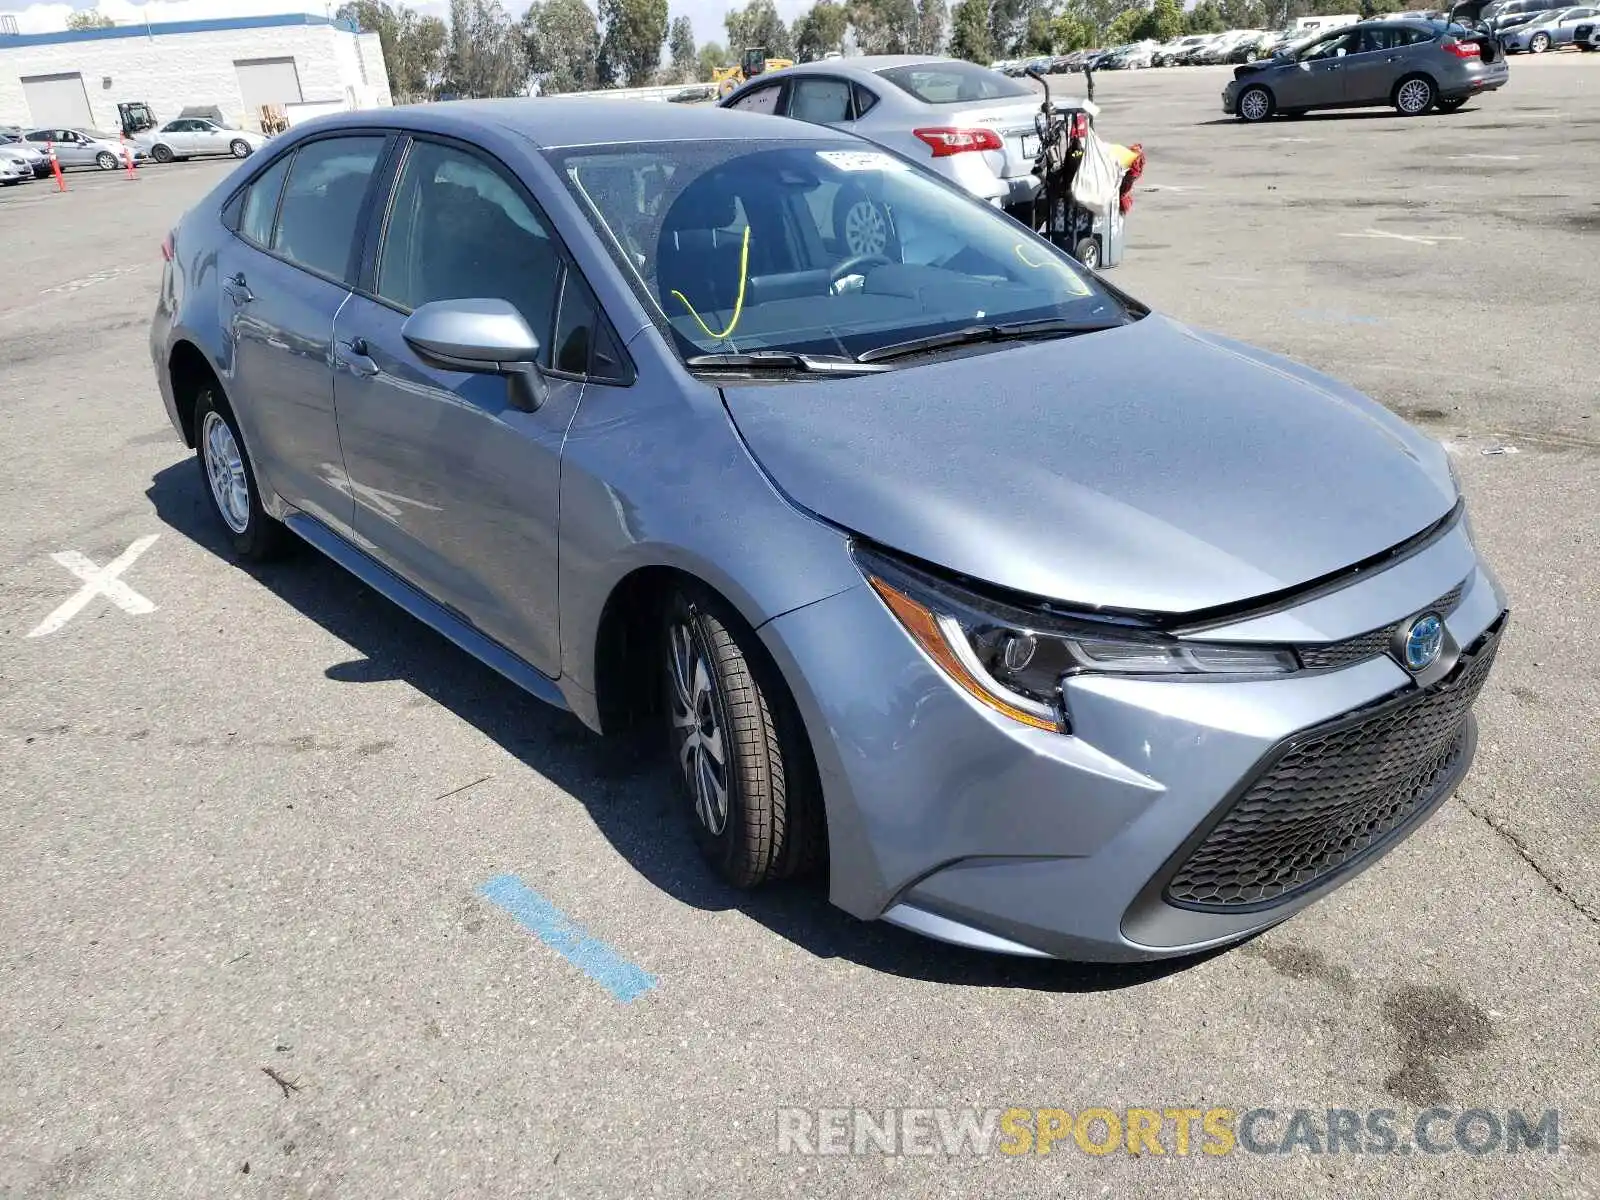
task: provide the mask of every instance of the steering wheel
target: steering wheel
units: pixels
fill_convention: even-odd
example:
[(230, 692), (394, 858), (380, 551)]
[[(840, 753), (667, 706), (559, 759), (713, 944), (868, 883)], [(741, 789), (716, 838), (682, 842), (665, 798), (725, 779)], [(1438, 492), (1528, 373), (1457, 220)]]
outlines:
[(893, 260), (880, 253), (855, 254), (832, 267), (828, 279), (830, 287), (850, 275), (860, 273), (863, 268), (875, 265), (893, 265)]

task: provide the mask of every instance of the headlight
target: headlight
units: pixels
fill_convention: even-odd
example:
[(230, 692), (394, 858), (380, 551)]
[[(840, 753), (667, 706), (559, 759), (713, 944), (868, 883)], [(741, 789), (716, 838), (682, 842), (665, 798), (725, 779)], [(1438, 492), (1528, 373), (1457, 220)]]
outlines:
[(1034, 609), (1001, 602), (858, 547), (855, 558), (872, 587), (919, 647), (960, 687), (983, 704), (1023, 724), (1055, 732), (1069, 731), (1062, 693), (1062, 680), (1078, 674), (1157, 676), (1181, 679), (1278, 676), (1300, 668), (1293, 651), (1284, 647), (1199, 642), (1177, 638), (1137, 619), (1074, 614), (1044, 606)]

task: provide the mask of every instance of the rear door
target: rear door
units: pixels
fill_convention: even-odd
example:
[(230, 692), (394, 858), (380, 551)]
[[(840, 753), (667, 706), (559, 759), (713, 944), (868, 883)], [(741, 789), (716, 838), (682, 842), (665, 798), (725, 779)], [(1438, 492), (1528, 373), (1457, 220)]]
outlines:
[(335, 419), (332, 365), (335, 316), (350, 294), (374, 178), (388, 144), (384, 133), (363, 130), (311, 139), (256, 173), (241, 199), (227, 207), (238, 235), (224, 242), (217, 255), (222, 327), (229, 331), (233, 362), (231, 392), (257, 471), (286, 501), (347, 536), (352, 528), (353, 506)]
[(1359, 40), (1353, 51), (1343, 59), (1344, 96), (1347, 102), (1354, 104), (1378, 104), (1387, 102), (1399, 77), (1406, 68), (1406, 48), (1410, 41), (1410, 31), (1403, 27), (1378, 25), (1363, 26), (1358, 33)]
[[(581, 394), (590, 338), (570, 328), (582, 309), (594, 306), (531, 192), (509, 169), (479, 149), (453, 140), (417, 137), (406, 148), (360, 290), (338, 315), (334, 386), (341, 436), (355, 494), (355, 531), (359, 543), (393, 571), (548, 676), (560, 674), (556, 582), (557, 525), (562, 441)], [(404, 340), (401, 329), (412, 310), (430, 301), (495, 297), (515, 304), (540, 340), (549, 396), (534, 413), (514, 407), (505, 378), (438, 369), (422, 362)]]

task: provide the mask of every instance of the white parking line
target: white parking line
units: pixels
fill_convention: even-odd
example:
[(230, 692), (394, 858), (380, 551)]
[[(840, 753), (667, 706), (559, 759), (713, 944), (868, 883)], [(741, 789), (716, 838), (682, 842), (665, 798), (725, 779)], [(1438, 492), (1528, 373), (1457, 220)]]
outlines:
[(1362, 238), (1400, 241), (1422, 245), (1433, 246), (1442, 241), (1463, 240), (1462, 236), (1452, 235), (1417, 235), (1403, 234), (1369, 228), (1360, 232), (1348, 232), (1338, 235), (1347, 238)]
[(150, 534), (136, 540), (120, 555), (102, 569), (80, 552), (71, 550), (52, 554), (50, 558), (83, 581), (83, 587), (53, 611), (28, 634), (28, 638), (42, 637), (59, 631), (97, 595), (103, 595), (119, 608), (131, 615), (142, 615), (155, 611), (156, 605), (118, 579), (158, 538), (160, 534)]
[(1474, 153), (1446, 156), (1450, 161), (1464, 161), (1469, 160), (1515, 162), (1522, 161), (1525, 157), (1530, 160), (1539, 157), (1535, 155), (1528, 156)]
[(143, 269), (143, 265), (131, 265), (105, 269), (40, 290), (39, 296), (47, 295), (71, 293)]

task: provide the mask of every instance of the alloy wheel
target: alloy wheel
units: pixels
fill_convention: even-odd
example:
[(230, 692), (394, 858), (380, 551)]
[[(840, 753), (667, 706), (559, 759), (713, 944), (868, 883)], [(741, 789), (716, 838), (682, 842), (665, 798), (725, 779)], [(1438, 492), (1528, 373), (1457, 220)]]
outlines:
[(241, 159), (247, 157), (250, 153), (250, 148), (249, 144), (241, 139), (231, 142), (230, 151), (233, 157)]
[(1240, 100), (1239, 107), (1241, 115), (1248, 121), (1261, 121), (1268, 115), (1269, 103), (1266, 93), (1260, 89), (1249, 89)]
[(668, 663), (672, 727), (677, 741), (677, 759), (693, 796), (696, 817), (710, 834), (720, 837), (728, 822), (728, 742), (721, 718), (711, 666), (688, 622), (676, 621), (669, 628)]
[(96, 157), (96, 163), (99, 168), (104, 171), (111, 171), (117, 169), (118, 163), (116, 157), (108, 151), (102, 151)]
[(1529, 49), (1531, 53), (1537, 54), (1545, 52), (1550, 47), (1550, 39), (1548, 35), (1542, 33), (1534, 35), (1529, 44)]
[(862, 199), (851, 205), (846, 212), (844, 224), (844, 241), (851, 255), (883, 255), (888, 244), (888, 232), (887, 223), (881, 210), (869, 200)]
[(1426, 81), (1419, 79), (1411, 79), (1401, 85), (1397, 98), (1397, 103), (1402, 112), (1409, 114), (1421, 113), (1432, 104), (1432, 89)]
[(224, 521), (235, 534), (243, 534), (247, 529), (250, 517), (249, 485), (241, 455), (233, 433), (225, 420), (216, 411), (206, 413), (201, 439), (207, 475), (218, 510)]

